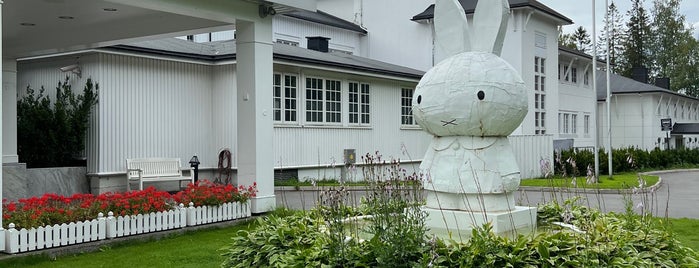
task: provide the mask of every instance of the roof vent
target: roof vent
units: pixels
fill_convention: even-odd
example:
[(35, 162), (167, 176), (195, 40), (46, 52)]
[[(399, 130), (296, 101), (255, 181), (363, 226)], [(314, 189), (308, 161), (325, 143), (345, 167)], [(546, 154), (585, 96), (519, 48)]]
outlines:
[(655, 81), (655, 85), (658, 87), (670, 90), (670, 79), (666, 77), (663, 78), (656, 78)]
[(323, 52), (329, 52), (328, 44), (330, 39), (330, 38), (320, 36), (317, 36), (313, 37), (306, 37), (307, 39), (307, 48), (309, 49), (318, 51)]
[(636, 66), (632, 68), (632, 76), (631, 78), (637, 81), (644, 83), (648, 83), (648, 69), (645, 67), (640, 66)]

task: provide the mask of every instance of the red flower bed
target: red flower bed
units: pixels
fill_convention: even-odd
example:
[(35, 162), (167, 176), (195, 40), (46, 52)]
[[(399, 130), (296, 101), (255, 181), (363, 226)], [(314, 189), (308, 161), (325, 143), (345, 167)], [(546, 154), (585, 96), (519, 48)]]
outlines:
[(106, 215), (110, 210), (116, 215), (135, 215), (168, 210), (182, 203), (186, 205), (192, 202), (197, 206), (213, 206), (235, 201), (244, 202), (256, 194), (256, 183), (248, 187), (235, 187), (231, 185), (220, 185), (203, 180), (193, 184), (189, 184), (186, 189), (173, 195), (163, 191), (158, 191), (153, 187), (149, 187), (145, 190), (120, 193), (106, 193), (95, 196), (91, 194), (77, 194), (67, 197), (54, 194), (45, 194), (40, 197), (33, 197), (10, 202), (3, 200), (3, 228), (8, 228), (8, 223), (14, 223), (16, 228), (28, 228), (88, 220), (95, 219), (100, 211)]

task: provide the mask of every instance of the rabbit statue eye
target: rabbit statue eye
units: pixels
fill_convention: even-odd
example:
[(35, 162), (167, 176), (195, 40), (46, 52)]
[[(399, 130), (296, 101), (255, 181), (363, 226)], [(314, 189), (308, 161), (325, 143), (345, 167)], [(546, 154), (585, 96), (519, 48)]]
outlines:
[(478, 91), (477, 96), (479, 100), (484, 100), (485, 96), (485, 93), (481, 90), (482, 91)]
[(421, 102), (421, 95), (418, 95), (417, 98), (417, 103), (420, 104)]

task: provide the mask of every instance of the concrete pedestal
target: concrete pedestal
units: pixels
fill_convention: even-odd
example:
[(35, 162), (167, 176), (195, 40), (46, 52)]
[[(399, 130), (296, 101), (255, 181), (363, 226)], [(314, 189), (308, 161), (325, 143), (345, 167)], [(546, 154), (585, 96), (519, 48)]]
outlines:
[(443, 210), (424, 207), (423, 210), (427, 213), (426, 226), (430, 229), (429, 233), (434, 234), (443, 239), (450, 238), (458, 242), (465, 242), (470, 238), (472, 229), (481, 227), (486, 223), (491, 223), (492, 231), (496, 234), (512, 237), (522, 233), (529, 233), (535, 230), (536, 226), (537, 207), (525, 207), (515, 206), (512, 210), (508, 211), (490, 212), (475, 212), (459, 210)]

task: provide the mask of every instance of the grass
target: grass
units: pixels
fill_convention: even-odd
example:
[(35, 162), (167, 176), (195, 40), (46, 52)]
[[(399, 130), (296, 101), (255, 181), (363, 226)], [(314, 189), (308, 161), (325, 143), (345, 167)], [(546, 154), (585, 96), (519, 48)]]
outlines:
[(220, 249), (230, 244), (230, 238), (240, 230), (245, 230), (253, 227), (256, 221), (248, 222), (222, 228), (214, 228), (175, 234), (156, 240), (117, 242), (108, 246), (104, 246), (97, 252), (60, 256), (54, 259), (46, 255), (34, 255), (12, 258), (0, 261), (0, 267), (8, 268), (13, 267), (57, 268), (64, 267), (68, 268), (83, 267), (148, 267), (152, 268), (163, 267), (173, 268), (178, 267), (219, 267), (224, 258)]
[[(586, 184), (586, 177), (576, 177), (577, 184), (577, 188), (608, 189), (630, 189), (639, 185), (637, 173), (623, 173), (621, 174), (617, 174), (610, 178), (606, 175), (600, 175), (599, 183), (593, 184)], [(571, 178), (563, 178), (559, 176), (554, 176), (556, 177), (545, 179), (525, 179), (521, 181), (521, 186), (551, 187), (566, 188), (575, 188)], [(651, 186), (657, 183), (659, 179), (659, 176), (647, 175), (641, 175), (645, 181), (647, 186)]]
[(695, 250), (695, 251), (699, 251), (699, 232), (696, 231), (699, 230), (699, 220), (684, 218), (679, 219), (670, 219), (671, 229), (677, 238), (683, 245), (691, 248)]

